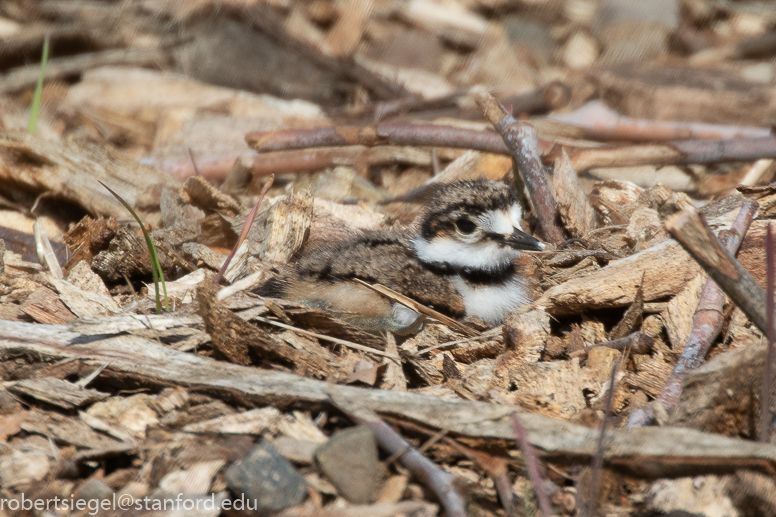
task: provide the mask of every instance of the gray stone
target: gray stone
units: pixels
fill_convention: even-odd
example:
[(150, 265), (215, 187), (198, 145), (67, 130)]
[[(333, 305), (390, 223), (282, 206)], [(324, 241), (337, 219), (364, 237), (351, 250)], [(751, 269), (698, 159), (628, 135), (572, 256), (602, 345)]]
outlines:
[(76, 500), (92, 501), (93, 500), (98, 501), (110, 498), (114, 491), (100, 479), (93, 478), (87, 481), (76, 491), (75, 496)]
[(307, 483), (299, 472), (266, 440), (262, 440), (245, 459), (228, 467), (225, 473), (227, 487), (234, 493), (236, 499), (240, 499), (242, 495), (248, 504), (248, 509), (254, 510), (258, 513), (278, 512), (301, 503), (307, 494)]
[(316, 453), (316, 459), (325, 475), (343, 497), (353, 504), (367, 504), (373, 501), (376, 496), (385, 473), (385, 468), (379, 460), (377, 446), (373, 433), (366, 427), (358, 426), (339, 431), (333, 434), (327, 442), (319, 447)]

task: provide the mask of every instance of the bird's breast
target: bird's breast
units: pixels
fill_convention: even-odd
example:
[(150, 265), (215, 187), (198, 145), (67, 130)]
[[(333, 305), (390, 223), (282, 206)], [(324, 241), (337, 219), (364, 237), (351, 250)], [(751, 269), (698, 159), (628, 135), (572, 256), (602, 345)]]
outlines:
[(459, 275), (454, 276), (451, 280), (455, 288), (463, 299), (466, 316), (473, 316), (481, 319), (489, 325), (497, 325), (502, 323), (506, 313), (522, 305), (531, 303), (531, 292), (525, 280), (516, 274), (508, 277), (499, 282), (487, 283), (474, 282)]

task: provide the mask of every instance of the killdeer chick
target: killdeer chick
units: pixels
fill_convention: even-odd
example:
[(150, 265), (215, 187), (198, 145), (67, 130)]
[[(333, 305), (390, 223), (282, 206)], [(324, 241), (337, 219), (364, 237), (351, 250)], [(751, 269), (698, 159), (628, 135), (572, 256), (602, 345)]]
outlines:
[(514, 261), (523, 250), (543, 250), (545, 245), (522, 231), (520, 224), (522, 213), (514, 191), (504, 183), (488, 180), (473, 180), (434, 186), (428, 203), (406, 233), (390, 232), (369, 232), (349, 240), (322, 244), (305, 251), (296, 263), (294, 276), (284, 279), (271, 281), (258, 289), (259, 294), (284, 298), (339, 312), (347, 320), (370, 330), (390, 330), (400, 334), (414, 332), (422, 321), (419, 314), (350, 280), (356, 278), (372, 283), (380, 283), (421, 303), (453, 317), (476, 316), (491, 325), (501, 324), (507, 312), (531, 301), (529, 282), (516, 271)]

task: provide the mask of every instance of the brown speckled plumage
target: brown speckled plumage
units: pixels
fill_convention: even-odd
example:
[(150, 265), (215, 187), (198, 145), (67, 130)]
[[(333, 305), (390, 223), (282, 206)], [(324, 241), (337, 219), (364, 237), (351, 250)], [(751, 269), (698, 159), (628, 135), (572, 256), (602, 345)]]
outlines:
[(347, 241), (337, 242), (317, 246), (303, 255), (297, 263), (297, 272), (303, 277), (335, 282), (355, 278), (374, 283), (380, 283), (420, 302), (455, 317), (460, 317), (465, 313), (462, 298), (437, 270), (430, 269), (416, 258), (409, 243), (405, 238), (394, 235), (381, 233), (367, 233), (361, 237)]

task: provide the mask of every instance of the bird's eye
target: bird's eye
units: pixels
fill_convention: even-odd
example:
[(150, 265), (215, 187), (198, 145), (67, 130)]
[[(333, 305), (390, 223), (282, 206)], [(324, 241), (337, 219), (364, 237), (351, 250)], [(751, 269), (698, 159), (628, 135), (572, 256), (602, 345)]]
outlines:
[(475, 223), (469, 219), (461, 218), (456, 221), (455, 224), (457, 231), (464, 235), (468, 235), (473, 234), (477, 227)]

